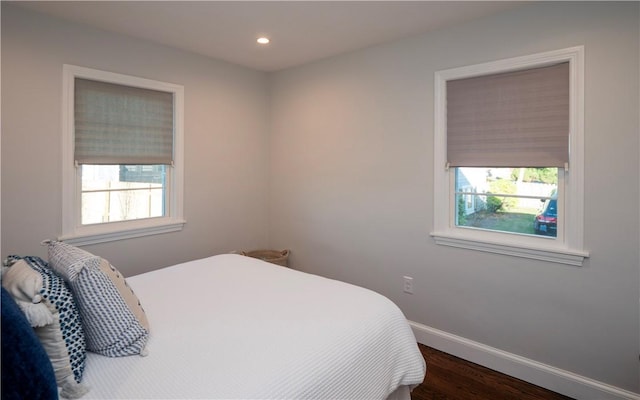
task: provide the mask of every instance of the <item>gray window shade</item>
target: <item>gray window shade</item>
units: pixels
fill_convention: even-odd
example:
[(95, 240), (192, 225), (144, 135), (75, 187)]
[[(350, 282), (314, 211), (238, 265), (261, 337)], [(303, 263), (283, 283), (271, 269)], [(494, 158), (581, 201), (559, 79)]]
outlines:
[(569, 62), (551, 66), (449, 81), (447, 83), (447, 154), (449, 166), (484, 167), (563, 167), (568, 161), (569, 121)]
[(75, 102), (75, 150), (74, 154), (76, 162), (82, 164), (171, 164), (173, 159), (173, 93), (76, 78), (74, 94)]

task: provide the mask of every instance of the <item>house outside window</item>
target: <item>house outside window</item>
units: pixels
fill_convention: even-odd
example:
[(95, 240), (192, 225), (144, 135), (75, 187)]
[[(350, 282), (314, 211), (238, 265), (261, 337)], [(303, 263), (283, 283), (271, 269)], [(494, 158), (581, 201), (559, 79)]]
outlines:
[(69, 65), (65, 65), (63, 71), (63, 230), (60, 239), (80, 245), (182, 230), (183, 152), (183, 86)]
[(432, 234), (437, 244), (581, 266), (588, 254), (583, 248), (583, 89), (584, 51), (583, 46), (435, 72), (434, 228)]

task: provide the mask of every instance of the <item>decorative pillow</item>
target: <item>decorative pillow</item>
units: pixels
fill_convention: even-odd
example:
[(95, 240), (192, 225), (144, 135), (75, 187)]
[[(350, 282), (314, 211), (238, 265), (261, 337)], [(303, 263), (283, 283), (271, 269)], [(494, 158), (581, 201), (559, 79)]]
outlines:
[(14, 299), (35, 331), (53, 366), (57, 383), (62, 389), (62, 396), (69, 398), (78, 398), (89, 390), (80, 384), (85, 366), (86, 348), (84, 333), (80, 318), (73, 295), (64, 280), (49, 269), (44, 261), (37, 257), (29, 257), (9, 256), (6, 263), (11, 266), (4, 269), (2, 277), (2, 285)]
[[(56, 241), (47, 241), (50, 266), (69, 283), (77, 301), (81, 316), (86, 338), (88, 350), (110, 357), (126, 356), (135, 354), (146, 355), (145, 346), (147, 342), (149, 333), (145, 316), (142, 322), (135, 315), (140, 313), (144, 316), (144, 312), (138, 300), (116, 269), (109, 265), (108, 269), (114, 268), (110, 273), (105, 273), (101, 264), (108, 265), (107, 261), (83, 250), (65, 243)], [(131, 307), (118, 290), (118, 285), (123, 283), (129, 292), (127, 296), (135, 304)], [(120, 283), (116, 285), (110, 276), (116, 276), (115, 281)]]
[(56, 399), (58, 395), (58, 389), (52, 365), (43, 347), (26, 318), (10, 294), (2, 287), (0, 300), (1, 312), (1, 368), (1, 398), (5, 400), (38, 399)]
[(140, 324), (149, 332), (150, 328), (146, 314), (138, 298), (119, 271), (105, 259), (101, 259), (100, 265), (100, 269), (112, 282), (125, 302)]

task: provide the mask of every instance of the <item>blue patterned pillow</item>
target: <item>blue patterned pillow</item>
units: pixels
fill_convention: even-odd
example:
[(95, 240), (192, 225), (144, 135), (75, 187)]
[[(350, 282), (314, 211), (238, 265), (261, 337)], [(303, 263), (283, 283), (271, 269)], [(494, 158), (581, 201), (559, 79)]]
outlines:
[(48, 243), (49, 265), (69, 283), (76, 299), (82, 319), (88, 350), (94, 352), (111, 357), (125, 356), (137, 354), (146, 355), (145, 348), (149, 333), (136, 317), (109, 277), (101, 271), (101, 258), (76, 247), (61, 242), (53, 241)]
[(47, 353), (54, 368), (57, 382), (62, 389), (62, 394), (68, 398), (76, 398), (82, 396), (88, 390), (80, 384), (85, 366), (86, 354), (86, 346), (85, 337), (80, 317), (73, 294), (64, 280), (47, 267), (47, 263), (38, 257), (29, 256), (25, 257), (15, 256), (9, 256), (6, 263), (11, 266), (3, 274), (2, 284), (13, 297), (26, 315)]

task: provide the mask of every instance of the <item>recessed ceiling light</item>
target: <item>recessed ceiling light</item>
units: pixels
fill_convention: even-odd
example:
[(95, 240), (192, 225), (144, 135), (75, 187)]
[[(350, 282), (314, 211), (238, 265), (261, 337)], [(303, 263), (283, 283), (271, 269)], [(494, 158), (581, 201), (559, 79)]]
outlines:
[(257, 39), (257, 43), (262, 44), (267, 44), (271, 41), (268, 38), (264, 37), (260, 37)]

